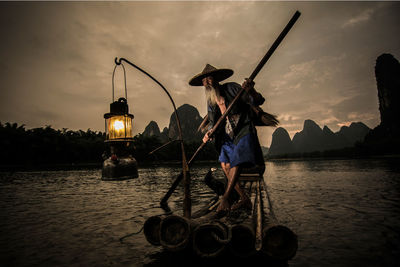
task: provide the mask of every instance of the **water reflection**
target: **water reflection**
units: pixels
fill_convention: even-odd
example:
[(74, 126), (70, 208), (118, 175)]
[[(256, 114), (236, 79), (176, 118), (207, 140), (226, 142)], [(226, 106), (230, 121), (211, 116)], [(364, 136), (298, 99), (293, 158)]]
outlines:
[(215, 259), (204, 259), (196, 257), (192, 255), (191, 251), (185, 251), (178, 253), (173, 253), (165, 251), (161, 251), (153, 254), (149, 258), (149, 262), (144, 262), (144, 266), (148, 267), (169, 266), (175, 266), (212, 267), (230, 266), (235, 267), (252, 266), (256, 266), (285, 267), (289, 266), (287, 262), (281, 262), (273, 261), (264, 256), (257, 256), (250, 258), (244, 258), (234, 257), (230, 254), (226, 253)]
[[(180, 171), (180, 166), (141, 167), (138, 179), (122, 181), (101, 181), (101, 170), (95, 170), (0, 173), (0, 262), (10, 265), (114, 265), (149, 266), (176, 266), (241, 265), (246, 264), (241, 259), (233, 258), (216, 260), (211, 262), (192, 257), (191, 253), (171, 254), (149, 244), (141, 234), (131, 236), (120, 242), (121, 237), (140, 230), (146, 217), (163, 213), (158, 203)], [(286, 161), (269, 162), (264, 176), (277, 218), (297, 233), (299, 238), (299, 249), (295, 258), (289, 262), (290, 266), (395, 266), (395, 260), (399, 257), (400, 223), (400, 163), (398, 159), (378, 159), (376, 160)], [(199, 165), (191, 170), (193, 205), (194, 210), (204, 206), (214, 195), (201, 181), (211, 165)], [(182, 215), (182, 199), (183, 189), (180, 185), (170, 199), (169, 206), (178, 213)], [(272, 265), (265, 259), (255, 259), (267, 264)], [(246, 266), (253, 266), (248, 261)]]
[[(384, 160), (338, 160), (334, 161), (314, 161), (282, 163), (268, 163), (268, 171), (265, 177), (271, 194), (275, 210), (279, 219), (293, 229), (299, 236), (299, 248), (298, 255), (291, 265), (295, 266), (305, 265), (318, 266), (395, 266), (394, 261), (399, 255), (399, 228), (395, 229), (400, 222), (399, 211), (399, 188), (399, 172), (395, 171), (399, 160), (388, 161)], [(316, 255), (325, 255), (323, 259)], [(388, 229), (388, 224), (393, 229)]]

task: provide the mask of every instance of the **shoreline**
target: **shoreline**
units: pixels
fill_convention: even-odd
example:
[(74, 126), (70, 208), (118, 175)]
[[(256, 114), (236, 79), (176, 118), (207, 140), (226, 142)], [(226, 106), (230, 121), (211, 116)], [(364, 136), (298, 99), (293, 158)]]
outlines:
[(301, 161), (322, 160), (358, 160), (379, 159), (393, 159), (400, 158), (400, 154), (393, 154), (389, 155), (370, 155), (355, 157), (357, 156), (351, 156), (345, 157), (347, 156), (329, 157), (320, 157), (322, 156), (316, 157), (284, 157), (278, 158), (280, 157), (274, 158), (265, 158), (265, 161)]
[[(86, 163), (72, 164), (70, 163), (30, 165), (0, 165), (0, 172), (8, 172), (31, 171), (63, 171), (74, 170), (97, 169), (102, 169), (102, 162), (98, 162), (96, 163)], [(364, 157), (308, 157), (286, 158), (265, 158), (265, 162), (298, 161), (318, 161), (341, 160), (376, 160), (383, 159), (381, 160), (390, 159), (400, 159), (400, 154), (396, 154), (392, 155), (379, 155)], [(182, 163), (179, 161), (172, 160), (174, 161), (141, 162), (138, 162), (138, 168), (145, 167), (143, 168), (154, 167), (162, 167), (166, 166), (171, 167), (180, 167)], [(219, 165), (218, 160), (200, 160), (192, 163), (192, 168), (198, 166), (208, 166)]]

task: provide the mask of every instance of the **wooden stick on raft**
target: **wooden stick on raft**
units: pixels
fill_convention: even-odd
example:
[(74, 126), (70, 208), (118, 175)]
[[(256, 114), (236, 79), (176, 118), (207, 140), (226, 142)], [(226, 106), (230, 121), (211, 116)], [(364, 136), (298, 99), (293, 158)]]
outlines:
[[(256, 207), (257, 206), (253, 205), (251, 213), (243, 222), (238, 223), (230, 225), (232, 234), (232, 238), (229, 247), (233, 254), (240, 257), (248, 257), (253, 255), (256, 253), (255, 246), (255, 233), (254, 216), (256, 216)], [(245, 189), (253, 202), (254, 203), (255, 198), (255, 192), (253, 184), (255, 184), (251, 181), (245, 183)]]
[(262, 215), (263, 217), (262, 210), (262, 202), (260, 186), (260, 181), (257, 181), (256, 188), (257, 192), (256, 193), (256, 207), (257, 211), (256, 222), (256, 240), (255, 245), (256, 251), (260, 251), (262, 246)]
[(262, 251), (272, 258), (279, 260), (289, 260), (293, 258), (297, 252), (298, 244), (297, 236), (287, 227), (279, 224), (275, 216), (272, 211), (272, 207), (269, 198), (265, 183), (264, 181), (263, 186), (261, 193), (264, 197), (264, 201), (265, 205), (263, 209), (264, 213), (263, 221), (262, 240)]

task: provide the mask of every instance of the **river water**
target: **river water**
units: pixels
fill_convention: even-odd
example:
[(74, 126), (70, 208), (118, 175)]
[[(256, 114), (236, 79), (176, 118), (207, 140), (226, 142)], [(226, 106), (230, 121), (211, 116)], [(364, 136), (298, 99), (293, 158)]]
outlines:
[[(120, 243), (120, 238), (140, 230), (145, 219), (152, 215), (164, 213), (157, 204), (180, 170), (178, 166), (140, 167), (138, 179), (123, 181), (101, 181), (101, 170), (52, 171), (0, 173), (0, 266), (202, 266), (211, 264), (187, 255), (173, 255), (149, 244), (141, 233), (127, 237)], [(279, 221), (293, 230), (298, 235), (299, 247), (296, 257), (288, 262), (288, 266), (395, 266), (400, 254), (400, 158), (389, 159), (284, 161), (266, 162), (267, 168), (264, 178), (272, 201), (274, 211)], [(193, 203), (194, 211), (208, 202), (214, 195), (201, 181), (211, 165), (198, 165), (191, 168)], [(169, 202), (172, 210), (181, 215), (183, 187), (179, 187)], [(262, 262), (256, 266), (268, 266)]]

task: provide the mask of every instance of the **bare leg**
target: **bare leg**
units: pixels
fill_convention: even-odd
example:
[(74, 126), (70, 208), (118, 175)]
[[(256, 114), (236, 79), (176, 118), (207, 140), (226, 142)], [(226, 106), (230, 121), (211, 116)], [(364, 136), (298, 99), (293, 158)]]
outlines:
[(224, 194), (221, 200), (221, 202), (217, 209), (217, 212), (222, 211), (227, 211), (230, 209), (230, 205), (228, 201), (228, 199), (234, 187), (238, 193), (240, 197), (240, 201), (250, 201), (248, 197), (237, 182), (240, 172), (239, 167), (237, 166), (230, 168), (230, 165), (226, 163), (221, 163), (221, 165), (228, 179), (228, 184)]
[[(235, 186), (234, 187), (237, 192), (242, 200), (248, 199), (248, 197), (247, 195), (240, 186), (239, 183), (235, 182)], [(229, 182), (229, 178), (233, 176), (230, 175), (230, 169), (231, 171), (230, 165), (229, 163), (225, 163), (221, 162), (221, 165), (224, 172)]]
[(221, 162), (221, 166), (227, 178), (228, 178), (230, 169), (230, 164), (228, 163)]

